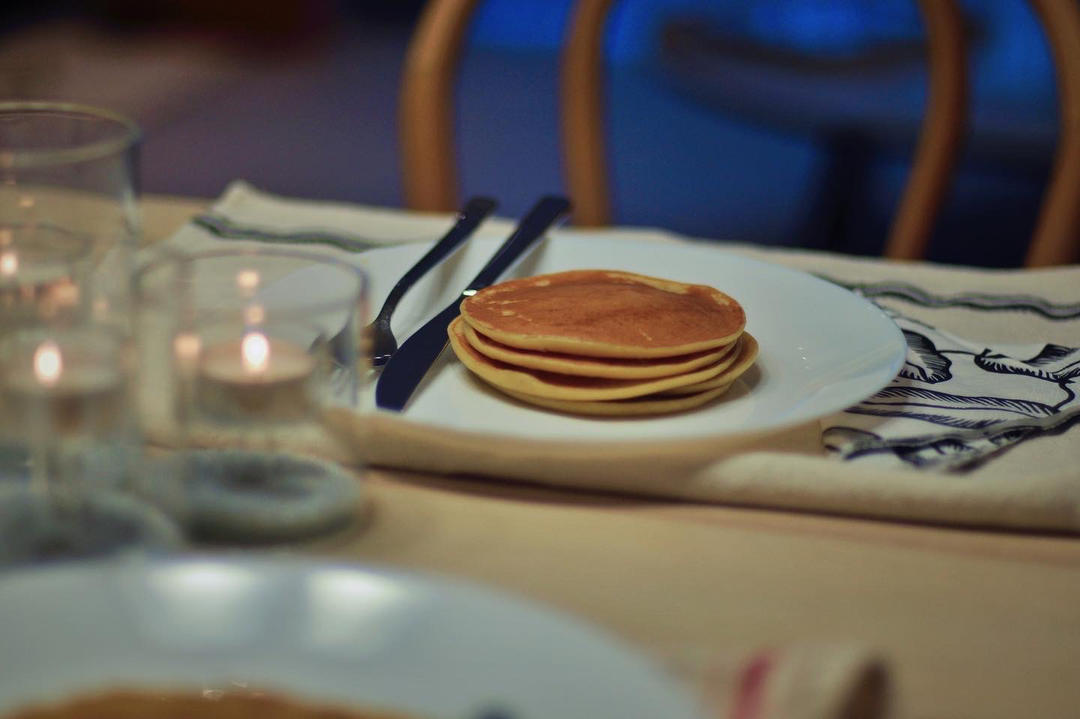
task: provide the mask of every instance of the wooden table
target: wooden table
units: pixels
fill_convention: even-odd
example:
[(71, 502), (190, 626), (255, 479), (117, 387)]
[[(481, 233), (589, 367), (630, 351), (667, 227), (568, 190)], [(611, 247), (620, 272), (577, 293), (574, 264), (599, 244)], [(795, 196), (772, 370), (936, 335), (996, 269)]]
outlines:
[[(364, 530), (318, 543), (304, 551), (449, 574), (483, 582), (586, 618), (643, 649), (677, 659), (696, 657), (711, 649), (739, 651), (806, 640), (858, 640), (879, 648), (892, 660), (901, 714), (915, 717), (1048, 718), (1080, 715), (1080, 537), (965, 530), (814, 515), (587, 495), (475, 479), (438, 477), (374, 469), (366, 473), (372, 501), (370, 518)], [(145, 242), (159, 241), (207, 204), (202, 201), (148, 196), (144, 200)]]

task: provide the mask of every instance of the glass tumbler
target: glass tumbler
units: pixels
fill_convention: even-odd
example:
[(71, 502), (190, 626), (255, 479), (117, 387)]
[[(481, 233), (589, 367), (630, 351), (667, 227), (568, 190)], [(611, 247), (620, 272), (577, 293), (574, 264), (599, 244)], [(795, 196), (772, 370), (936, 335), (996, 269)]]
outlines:
[(84, 255), (82, 266), (88, 270), (87, 280), (80, 283), (79, 307), (97, 314), (98, 321), (130, 325), (132, 264), (140, 229), (138, 202), (138, 150), (142, 135), (135, 122), (105, 109), (62, 103), (28, 102), (0, 102), (0, 287), (7, 272), (19, 268), (22, 258), (34, 255), (40, 268), (49, 254), (70, 255), (74, 246)]
[(315, 421), (321, 407), (331, 402), (353, 403), (360, 386), (360, 366), (368, 360), (361, 344), (367, 310), (365, 275), (355, 266), (319, 255), (274, 248), (234, 250), (226, 249), (189, 254), (167, 253), (152, 261), (137, 272), (137, 329), (144, 398), (139, 403), (159, 421), (170, 421), (176, 430), (199, 428), (257, 434)]
[(174, 549), (181, 544), (181, 533), (156, 476), (143, 453), (131, 401), (136, 375), (131, 335), (115, 325), (66, 317), (60, 322), (25, 323), (0, 335), (0, 401), (3, 405), (0, 433), (8, 447), (22, 447), (26, 455), (27, 472), (0, 487), (0, 566), (54, 559), (70, 559)]
[(322, 435), (321, 410), (331, 403), (355, 404), (369, 358), (363, 336), (367, 317), (366, 278), (357, 267), (321, 255), (278, 248), (226, 249), (188, 254), (165, 253), (138, 270), (136, 277), (137, 337), (140, 361), (139, 405), (144, 434), (154, 442), (177, 449), (173, 468), (185, 492), (189, 532), (197, 538), (246, 542), (287, 541), (324, 533), (354, 520), (359, 499), (357, 481), (340, 467), (311, 458)]
[(141, 133), (132, 121), (106, 110), (61, 103), (0, 102), (0, 428), (5, 460), (24, 456), (20, 473), (16, 461), (4, 461), (5, 482), (0, 487), (0, 564), (57, 557), (98, 556), (137, 547), (176, 545), (176, 528), (139, 490), (146, 482), (130, 399), (135, 373), (132, 339), (132, 262), (139, 229), (137, 198), (137, 151)]

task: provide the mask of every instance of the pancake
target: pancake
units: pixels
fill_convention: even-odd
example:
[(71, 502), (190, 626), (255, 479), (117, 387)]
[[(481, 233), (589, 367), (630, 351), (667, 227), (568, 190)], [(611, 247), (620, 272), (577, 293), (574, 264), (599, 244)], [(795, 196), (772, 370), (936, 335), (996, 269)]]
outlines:
[(713, 388), (732, 384), (754, 364), (759, 352), (759, 346), (755, 338), (748, 333), (744, 333), (738, 342), (739, 346), (738, 354), (726, 369), (714, 377), (697, 383), (671, 388), (658, 393), (665, 396), (671, 396), (696, 393), (708, 390)]
[(524, 350), (499, 343), (479, 333), (465, 322), (463, 328), (466, 339), (473, 349), (490, 358), (520, 367), (581, 376), (620, 379), (642, 379), (669, 376), (683, 373), (715, 363), (735, 349), (735, 343), (709, 350), (667, 358), (643, 359), (587, 357), (558, 353)]
[(738, 301), (711, 287), (681, 283), (627, 272), (601, 270), (577, 270), (506, 281), (481, 290), (461, 303), (461, 314), (475, 331), (500, 343), (525, 350), (553, 352), (585, 356), (641, 359), (679, 356), (725, 346), (737, 339), (745, 327), (745, 313)]
[(482, 379), (500, 389), (551, 399), (581, 401), (626, 399), (651, 394), (675, 387), (697, 383), (711, 378), (724, 371), (735, 358), (730, 355), (707, 367), (678, 375), (660, 378), (627, 380), (576, 376), (522, 368), (484, 356), (469, 344), (464, 333), (464, 319), (459, 316), (449, 326), (448, 333), (452, 349), (464, 365)]
[(623, 417), (664, 414), (682, 411), (700, 406), (724, 394), (729, 389), (728, 384), (698, 393), (677, 396), (649, 395), (645, 397), (611, 401), (582, 401), (556, 400), (509, 391), (504, 392), (520, 401), (545, 408), (568, 413), (600, 416)]

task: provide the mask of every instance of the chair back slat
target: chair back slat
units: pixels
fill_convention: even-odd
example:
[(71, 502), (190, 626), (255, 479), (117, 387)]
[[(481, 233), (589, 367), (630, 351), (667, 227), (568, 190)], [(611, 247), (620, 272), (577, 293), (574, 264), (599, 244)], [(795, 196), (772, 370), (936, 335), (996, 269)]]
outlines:
[(562, 56), (561, 83), (561, 109), (563, 164), (568, 192), (573, 204), (573, 222), (583, 226), (602, 226), (611, 224), (612, 217), (610, 199), (604, 104), (604, 33), (607, 17), (614, 0), (581, 0), (574, 10)]
[(1056, 69), (1060, 118), (1060, 138), (1049, 186), (1045, 193), (1035, 229), (1025, 260), (1026, 266), (1041, 266), (1063, 264), (1080, 261), (1080, 7), (1075, 0), (1031, 0), (1048, 40)]
[(429, 211), (453, 211), (458, 205), (456, 148), (454, 121), (454, 90), (467, 27), (478, 0), (435, 0), (426, 4), (408, 48), (404, 65), (400, 97), (399, 122), (405, 202), (410, 209)]
[(954, 0), (918, 0), (927, 38), (929, 84), (925, 111), (917, 147), (907, 182), (899, 203), (884, 250), (884, 256), (893, 259), (919, 259), (925, 257), (935, 221), (946, 195), (967, 122), (967, 74), (966, 45), (963, 18)]

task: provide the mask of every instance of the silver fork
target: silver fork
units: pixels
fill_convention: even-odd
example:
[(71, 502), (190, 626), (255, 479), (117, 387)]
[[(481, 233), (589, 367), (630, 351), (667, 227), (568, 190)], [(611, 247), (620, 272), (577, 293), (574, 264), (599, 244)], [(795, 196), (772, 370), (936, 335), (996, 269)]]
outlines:
[[(482, 221), (493, 212), (497, 204), (495, 200), (485, 197), (476, 197), (467, 201), (458, 215), (455, 223), (445, 235), (399, 279), (388, 295), (377, 316), (362, 332), (363, 342), (370, 343), (373, 367), (383, 366), (399, 345), (390, 327), (390, 319), (401, 298), (421, 277), (437, 265), (472, 234)], [(328, 388), (333, 398), (346, 397), (350, 403), (355, 404), (358, 387), (350, 358), (355, 356), (349, 347), (342, 346), (348, 339), (349, 333), (343, 332), (329, 339), (330, 352), (335, 361), (328, 380)]]
[(469, 200), (460, 212), (454, 226), (412, 267), (402, 276), (389, 293), (374, 321), (364, 330), (371, 343), (373, 367), (383, 366), (397, 349), (398, 344), (390, 326), (390, 319), (400, 300), (416, 281), (439, 263), (475, 231), (478, 226), (496, 207), (496, 201), (486, 197), (477, 197)]

